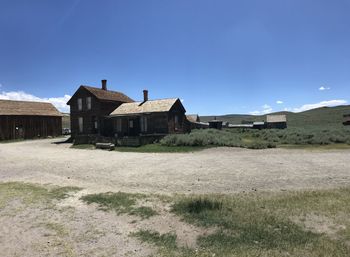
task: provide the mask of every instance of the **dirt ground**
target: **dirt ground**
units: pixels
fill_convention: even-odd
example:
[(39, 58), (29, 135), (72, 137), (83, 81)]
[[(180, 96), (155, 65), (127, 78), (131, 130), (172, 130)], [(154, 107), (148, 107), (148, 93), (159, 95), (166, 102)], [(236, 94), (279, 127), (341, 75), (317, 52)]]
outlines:
[(87, 205), (80, 200), (81, 196), (92, 193), (115, 191), (167, 194), (178, 193), (223, 193), (296, 190), (303, 189), (321, 189), (350, 185), (350, 150), (319, 151), (279, 149), (251, 150), (235, 148), (214, 148), (192, 153), (133, 153), (111, 152), (99, 150), (89, 150), (71, 149), (69, 144), (54, 144), (64, 139), (50, 139), (4, 144), (0, 144), (0, 182), (17, 181), (64, 186), (75, 186), (83, 189), (65, 199), (48, 206), (41, 204), (27, 206), (15, 199), (4, 208), (0, 208), (0, 255), (7, 256), (152, 256), (158, 252), (154, 246), (143, 243), (129, 235), (142, 229), (151, 229), (162, 233), (176, 233), (178, 245), (192, 248), (196, 248), (196, 237), (212, 232), (186, 223), (169, 211), (169, 206), (159, 201), (152, 202), (152, 207), (159, 215), (146, 219), (99, 210), (96, 205)]
[(48, 139), (5, 144), (0, 144), (0, 181), (20, 181), (44, 184), (49, 183), (62, 186), (79, 186), (91, 192), (120, 191), (129, 192), (170, 194), (175, 193), (229, 193), (255, 190), (270, 191), (328, 188), (350, 185), (350, 150), (321, 150), (317, 151), (289, 149), (279, 149), (253, 150), (237, 148), (214, 148), (192, 153), (135, 153), (111, 152), (100, 150), (91, 150), (71, 149), (69, 144), (53, 144), (63, 139)]

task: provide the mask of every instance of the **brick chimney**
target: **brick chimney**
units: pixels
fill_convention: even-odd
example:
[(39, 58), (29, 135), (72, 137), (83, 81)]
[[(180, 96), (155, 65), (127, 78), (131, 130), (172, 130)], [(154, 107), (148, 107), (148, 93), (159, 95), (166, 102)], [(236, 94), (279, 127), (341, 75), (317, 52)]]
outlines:
[(105, 80), (101, 80), (102, 84), (102, 90), (107, 90), (107, 80), (103, 79)]
[(144, 102), (148, 101), (148, 90), (143, 90)]

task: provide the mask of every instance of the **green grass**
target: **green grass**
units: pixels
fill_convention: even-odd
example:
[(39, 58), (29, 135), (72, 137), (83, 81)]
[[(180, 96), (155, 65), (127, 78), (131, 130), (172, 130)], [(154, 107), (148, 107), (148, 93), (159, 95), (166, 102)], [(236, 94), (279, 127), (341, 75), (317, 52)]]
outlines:
[(152, 216), (157, 215), (156, 211), (149, 207), (141, 206), (137, 206), (137, 200), (147, 199), (147, 195), (137, 194), (132, 194), (120, 192), (116, 193), (109, 192), (107, 193), (93, 194), (85, 195), (80, 199), (89, 204), (96, 203), (101, 209), (106, 211), (110, 210), (114, 210), (117, 214), (126, 214), (138, 216), (146, 219)]
[(95, 149), (95, 146), (92, 144), (80, 144), (74, 145), (74, 144), (69, 148), (78, 149), (83, 149), (90, 150)]
[[(177, 195), (173, 197), (173, 203), (171, 211), (182, 218), (185, 222), (208, 229), (209, 233), (198, 238), (196, 249), (180, 247), (176, 244), (177, 237), (175, 233), (162, 234), (150, 228), (131, 234), (142, 241), (157, 246), (159, 251), (156, 256), (176, 256), (183, 257), (196, 256), (201, 257), (214, 256), (218, 257), (235, 256), (308, 256), (312, 257), (325, 256), (350, 256), (350, 187), (340, 189), (294, 192), (224, 195)], [(318, 225), (322, 228), (327, 227), (328, 222), (330, 230), (339, 227), (334, 232), (318, 232)], [(313, 217), (321, 217), (324, 221), (311, 223), (307, 220)], [(308, 224), (314, 224), (314, 229), (310, 228)]]
[(131, 152), (150, 153), (173, 153), (190, 152), (199, 151), (210, 147), (202, 146), (168, 146), (157, 144), (148, 144), (143, 146), (135, 147), (127, 147), (117, 146), (114, 151), (125, 152)]
[(150, 230), (138, 230), (140, 231), (131, 234), (131, 236), (137, 237), (140, 240), (159, 247), (164, 249), (160, 249), (162, 250), (171, 251), (171, 250), (176, 251), (178, 247), (176, 243), (177, 235), (173, 233), (169, 233), (161, 234), (158, 232)]
[[(209, 228), (217, 228), (216, 232), (207, 236), (203, 236), (198, 239), (200, 250), (196, 256), (207, 256), (208, 252), (220, 256), (284, 256), (288, 255), (295, 256), (350, 256), (350, 246), (344, 242), (350, 239), (350, 232), (349, 228), (350, 222), (350, 189), (341, 189), (339, 190), (300, 192), (275, 194), (242, 194), (231, 196), (217, 195), (195, 196), (183, 196), (178, 198), (172, 208), (173, 212), (181, 217), (187, 222)], [(315, 214), (327, 217), (336, 224), (341, 224), (348, 228), (344, 231), (338, 231), (337, 240), (330, 237), (326, 234), (322, 234), (307, 230), (302, 226), (293, 222), (292, 217), (303, 217), (308, 214)]]
[(166, 146), (180, 147), (189, 146), (200, 146), (204, 147), (213, 146), (217, 146), (240, 147), (252, 149), (258, 149), (273, 148), (277, 146), (286, 145), (334, 145), (334, 148), (340, 148), (341, 144), (345, 149), (344, 145), (350, 145), (350, 128), (343, 127), (327, 128), (289, 128), (281, 130), (277, 129), (254, 130), (252, 129), (230, 129), (216, 130), (212, 129), (198, 130), (194, 130), (188, 134), (176, 134), (168, 135), (161, 140), (159, 144)]
[(48, 186), (44, 186), (33, 184), (17, 182), (9, 182), (5, 183), (0, 183), (0, 208), (4, 207), (9, 201), (17, 199), (21, 200), (24, 204), (30, 204), (40, 202), (49, 202), (53, 200), (61, 200), (69, 196), (70, 192), (76, 192), (80, 190), (80, 188), (74, 187), (64, 187)]

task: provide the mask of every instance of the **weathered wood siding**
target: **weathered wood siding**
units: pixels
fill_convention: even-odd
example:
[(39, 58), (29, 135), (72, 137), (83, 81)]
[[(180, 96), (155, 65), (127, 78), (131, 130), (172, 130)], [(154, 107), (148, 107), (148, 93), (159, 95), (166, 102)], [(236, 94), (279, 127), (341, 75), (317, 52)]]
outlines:
[(283, 129), (287, 128), (287, 123), (285, 122), (267, 122), (266, 125), (267, 128), (270, 129)]
[(41, 137), (44, 138), (50, 136), (54, 137), (58, 136), (62, 134), (62, 117), (40, 116), (0, 116), (0, 140), (24, 139), (28, 139)]
[[(70, 106), (71, 131), (73, 136), (80, 134), (102, 134), (100, 135), (110, 134), (109, 128), (108, 124), (104, 125), (105, 116), (109, 115), (111, 112), (121, 104), (121, 102), (107, 102), (98, 100), (93, 94), (84, 89), (79, 89), (79, 90), (72, 99)], [(79, 117), (83, 117), (83, 131), (79, 133)], [(90, 111), (87, 107), (87, 97), (91, 97), (91, 108)], [(78, 110), (78, 100), (80, 97), (82, 100), (82, 110)], [(97, 118), (97, 128), (96, 130), (94, 122)]]
[[(177, 133), (185, 133), (190, 131), (190, 124), (186, 118), (184, 109), (179, 105), (175, 105), (169, 112), (156, 112), (147, 114), (143, 114), (124, 116), (115, 117), (109, 118), (112, 120), (114, 136), (115, 134), (119, 137), (131, 136), (148, 135), (161, 135)], [(141, 117), (145, 117), (147, 120), (147, 131), (141, 131)], [(130, 130), (129, 123), (132, 119), (134, 123), (134, 128)], [(118, 122), (121, 122), (121, 126), (118, 128)], [(121, 128), (120, 132), (119, 128)]]

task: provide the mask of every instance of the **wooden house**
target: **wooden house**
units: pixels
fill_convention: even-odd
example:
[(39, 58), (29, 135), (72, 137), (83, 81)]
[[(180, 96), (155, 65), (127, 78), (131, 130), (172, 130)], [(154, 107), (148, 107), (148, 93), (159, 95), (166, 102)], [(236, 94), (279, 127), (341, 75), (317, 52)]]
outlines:
[(190, 125), (191, 130), (193, 129), (197, 129), (208, 128), (209, 124), (201, 122), (200, 119), (199, 115), (197, 114), (189, 114), (191, 115), (186, 115), (186, 117)]
[(179, 98), (164, 99), (156, 100), (148, 100), (148, 91), (144, 89), (144, 100), (139, 102), (124, 103), (114, 110), (109, 116), (113, 123), (113, 128), (114, 134), (117, 138), (153, 135), (164, 135), (174, 133), (182, 133), (190, 131), (190, 127), (185, 115), (186, 111)]
[(223, 121), (214, 119), (215, 120), (212, 120), (208, 122), (209, 124), (209, 128), (217, 129), (221, 130), (223, 126)]
[(287, 120), (286, 115), (267, 115), (266, 118), (266, 128), (271, 129), (283, 129), (287, 128)]
[(62, 134), (62, 115), (51, 103), (22, 101), (0, 100), (0, 140), (26, 139), (52, 137), (58, 136)]
[(105, 121), (105, 116), (107, 116), (119, 106), (124, 103), (131, 103), (133, 100), (121, 92), (107, 90), (107, 81), (102, 79), (102, 87), (99, 88), (83, 85), (82, 84), (67, 103), (70, 107), (71, 133), (73, 139), (78, 135), (109, 135), (111, 132), (112, 126)]
[(187, 120), (191, 122), (192, 123), (200, 122), (200, 118), (198, 114), (188, 114), (190, 115), (186, 115)]

